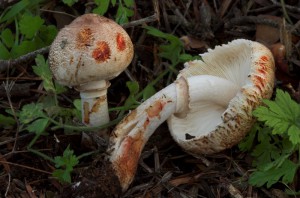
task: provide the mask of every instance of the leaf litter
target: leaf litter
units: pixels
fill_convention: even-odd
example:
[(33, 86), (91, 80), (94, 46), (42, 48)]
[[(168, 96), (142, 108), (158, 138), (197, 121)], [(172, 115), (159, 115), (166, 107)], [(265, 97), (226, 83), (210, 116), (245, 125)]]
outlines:
[[(299, 157), (293, 152), (296, 144), (299, 148), (299, 108), (299, 104), (291, 100), (300, 101), (299, 73), (300, 17), (299, 2), (291, 0), (281, 1), (258, 0), (254, 1), (208, 1), (174, 0), (154, 1), (135, 1), (133, 5), (127, 0), (129, 7), (134, 7), (134, 13), (126, 9), (127, 4), (121, 7), (106, 7), (113, 14), (116, 8), (127, 11), (123, 16), (120, 10), (116, 16), (102, 10), (108, 18), (119, 17), (118, 22), (132, 24), (126, 28), (135, 45), (136, 56), (127, 71), (112, 81), (111, 89), (108, 94), (110, 106), (120, 108), (121, 113), (111, 111), (111, 118), (126, 114), (127, 110), (133, 108), (141, 101), (174, 80), (184, 61), (213, 47), (237, 38), (243, 38), (260, 41), (270, 48), (276, 61), (276, 87), (286, 91), (277, 93), (273, 98), (279, 102), (265, 101), (266, 106), (256, 110), (258, 120), (265, 121), (265, 127), (260, 123), (254, 127), (247, 140), (239, 145), (247, 152), (243, 152), (237, 147), (215, 154), (201, 157), (197, 159), (183, 152), (174, 142), (170, 136), (166, 125), (160, 126), (143, 151), (134, 182), (122, 197), (284, 197), (288, 194), (296, 198), (299, 194)], [(50, 108), (57, 102), (61, 103), (65, 109), (62, 122), (70, 125), (79, 123), (78, 112), (74, 106), (74, 101), (77, 97), (77, 93), (71, 90), (67, 90), (49, 79), (49, 71), (45, 69), (46, 61), (41, 55), (34, 54), (26, 57), (28, 50), (19, 48), (16, 52), (21, 57), (17, 58), (10, 54), (14, 44), (12, 35), (17, 31), (11, 24), (0, 36), (0, 48), (6, 53), (0, 59), (0, 79), (4, 82), (14, 81), (17, 85), (28, 86), (27, 93), (20, 96), (15, 85), (11, 87), (6, 97), (1, 97), (0, 124), (2, 128), (0, 139), (0, 164), (1, 168), (0, 187), (1, 195), (9, 197), (57, 197), (67, 184), (61, 183), (50, 174), (56, 170), (54, 176), (60, 176), (67, 181), (81, 181), (80, 175), (88, 169), (93, 170), (91, 178), (104, 173), (97, 169), (103, 158), (106, 144), (104, 139), (91, 139), (90, 135), (87, 141), (82, 141), (82, 134), (70, 129), (51, 130), (51, 116), (62, 110)], [(33, 49), (38, 45), (39, 49), (50, 43), (35, 43), (27, 39), (43, 37), (42, 32), (47, 33), (44, 38), (52, 38), (56, 30), (45, 25), (56, 24), (62, 27), (75, 16), (97, 8), (99, 2), (88, 4), (75, 1), (67, 1), (72, 7), (65, 4), (47, 3), (42, 6), (42, 19), (27, 14), (20, 22), (20, 32)], [(0, 9), (5, 10), (4, 4), (14, 7), (4, 17), (0, 18), (1, 22), (15, 16), (29, 5), (27, 1), (14, 4), (5, 0)], [(47, 154), (56, 164), (28, 151), (28, 144), (39, 152)], [(78, 159), (81, 154), (90, 152), (96, 147), (100, 152), (95, 155), (88, 155)], [(127, 79), (136, 79), (135, 83), (126, 88)], [(32, 29), (23, 28), (32, 20)], [(273, 136), (270, 134), (278, 134), (287, 131), (283, 136)], [(37, 133), (39, 137), (33, 144), (32, 140)], [(13, 57), (12, 62), (5, 61), (6, 57)], [(32, 122), (29, 128), (23, 127)], [(9, 89), (3, 82), (3, 88)], [(9, 110), (13, 107), (17, 112)], [(20, 117), (15, 121), (14, 116)]]

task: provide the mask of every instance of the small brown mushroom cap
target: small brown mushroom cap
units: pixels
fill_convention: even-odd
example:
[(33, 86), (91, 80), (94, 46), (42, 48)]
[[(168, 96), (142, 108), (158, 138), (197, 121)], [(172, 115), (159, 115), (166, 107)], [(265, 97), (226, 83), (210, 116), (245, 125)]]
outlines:
[(74, 86), (86, 83), (92, 81), (109, 80), (115, 77), (125, 70), (130, 63), (133, 57), (133, 45), (129, 36), (123, 28), (112, 20), (95, 14), (86, 14), (76, 18), (73, 22), (62, 29), (58, 34), (51, 46), (49, 54), (49, 59), (50, 67), (55, 78), (59, 83), (70, 86)]
[[(262, 103), (262, 99), (271, 97), (273, 91), (274, 81), (274, 59), (269, 49), (259, 43), (243, 39), (239, 39), (231, 42), (226, 45), (218, 46), (201, 55), (203, 61), (199, 60), (189, 62), (185, 64), (186, 67), (180, 73), (178, 78), (182, 77), (186, 78), (197, 75), (210, 75), (220, 77), (230, 81), (239, 87), (239, 90), (226, 106), (218, 106), (211, 101), (195, 101), (189, 103), (189, 110), (186, 117), (182, 118), (172, 115), (168, 120), (169, 128), (174, 139), (180, 146), (193, 155), (214, 153), (231, 147), (240, 142), (249, 131), (255, 120), (252, 115), (253, 110)], [(226, 94), (226, 90), (222, 93), (217, 96), (222, 98), (222, 94)]]

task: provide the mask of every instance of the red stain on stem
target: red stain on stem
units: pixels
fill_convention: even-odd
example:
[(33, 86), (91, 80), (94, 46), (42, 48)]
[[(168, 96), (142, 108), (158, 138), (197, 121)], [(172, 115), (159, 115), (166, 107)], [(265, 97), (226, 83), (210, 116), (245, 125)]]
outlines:
[(152, 105), (147, 109), (146, 110), (147, 113), (149, 118), (158, 117), (163, 108), (165, 104), (164, 102), (157, 100), (159, 101), (155, 101), (153, 105)]
[(122, 144), (122, 153), (120, 157), (116, 162), (116, 166), (114, 167), (118, 170), (120, 182), (121, 184), (130, 183), (134, 177), (137, 167), (141, 152), (144, 145), (144, 140), (142, 135), (142, 131), (137, 133), (134, 137), (128, 136), (125, 139)]

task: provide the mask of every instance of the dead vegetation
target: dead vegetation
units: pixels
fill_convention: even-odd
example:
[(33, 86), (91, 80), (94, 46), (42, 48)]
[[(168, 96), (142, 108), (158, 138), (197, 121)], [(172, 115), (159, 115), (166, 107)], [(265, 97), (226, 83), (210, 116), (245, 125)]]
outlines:
[[(300, 31), (300, 2), (295, 0), (278, 1), (274, 0), (219, 0), (208, 1), (204, 0), (184, 0), (146, 1), (136, 0), (134, 7), (134, 16), (123, 26), (129, 34), (134, 44), (135, 56), (129, 68), (117, 78), (111, 81), (112, 85), (108, 93), (109, 105), (113, 107), (122, 105), (129, 93), (124, 83), (130, 80), (139, 82), (140, 87), (144, 87), (169, 67), (171, 63), (158, 56), (161, 40), (146, 34), (146, 30), (141, 26), (150, 26), (155, 27), (164, 32), (172, 34), (180, 38), (184, 44), (185, 52), (194, 55), (205, 52), (209, 48), (222, 44), (237, 38), (244, 38), (261, 42), (271, 49), (275, 58), (277, 86), (287, 90), (296, 101), (300, 101), (299, 79), (300, 63), (299, 59)], [(167, 126), (163, 125), (157, 130), (144, 149), (139, 164), (135, 179), (128, 191), (124, 193), (122, 197), (232, 197), (236, 198), (245, 197), (272, 197), (282, 198), (289, 197), (284, 193), (285, 186), (279, 183), (268, 189), (264, 187), (258, 188), (249, 185), (247, 181), (249, 175), (252, 171), (252, 158), (247, 153), (243, 153), (236, 147), (217, 154), (202, 157), (197, 159), (183, 152), (170, 137)], [(20, 131), (20, 125), (16, 116), (16, 124), (12, 127), (2, 127), (0, 134), (0, 197), (58, 197), (67, 186), (58, 182), (51, 174), (55, 168), (52, 163), (28, 151), (27, 147), (34, 135), (25, 131)], [(44, 48), (40, 51), (31, 53), (12, 60), (0, 60), (0, 78), (2, 82), (0, 86), (0, 113), (7, 109), (17, 112), (25, 104), (38, 101), (42, 97), (47, 94), (41, 84), (41, 79), (33, 73), (31, 67), (34, 63), (35, 54), (41, 53), (47, 56), (48, 48)], [(53, 131), (49, 127), (47, 136), (41, 136), (35, 144), (34, 148), (52, 157), (61, 155), (68, 144), (77, 155), (99, 149), (98, 155), (91, 155), (81, 159), (80, 164), (76, 166), (72, 174), (72, 181), (82, 181), (82, 173), (88, 170), (94, 170), (93, 175), (106, 174), (108, 178), (110, 174), (97, 171), (102, 159), (106, 144), (102, 139), (95, 140), (85, 133), (66, 133), (61, 129)], [(74, 5), (72, 9), (55, 1), (49, 1), (40, 8), (44, 19), (58, 27), (62, 27), (70, 22), (75, 16), (91, 11), (92, 4), (80, 1)], [(182, 68), (182, 64), (177, 66), (172, 75), (164, 76), (155, 87), (157, 91), (176, 78), (176, 72)], [(65, 106), (71, 105), (69, 101), (79, 97), (71, 88), (58, 99)], [(292, 190), (299, 191), (299, 169), (298, 174), (291, 186)], [(5, 1), (0, 1), (6, 5), (13, 5), (14, 1)], [(111, 118), (117, 118), (116, 113), (112, 112)], [(111, 18), (115, 17), (108, 12), (106, 16)], [(110, 126), (109, 131), (114, 128)]]

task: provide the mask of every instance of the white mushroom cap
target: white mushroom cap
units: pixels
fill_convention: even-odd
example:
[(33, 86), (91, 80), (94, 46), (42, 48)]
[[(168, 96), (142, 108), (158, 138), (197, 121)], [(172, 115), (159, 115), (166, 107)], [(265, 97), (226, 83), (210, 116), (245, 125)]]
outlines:
[(70, 86), (75, 86), (92, 81), (109, 80), (115, 77), (125, 70), (130, 63), (133, 57), (133, 45), (130, 38), (124, 29), (119, 25), (110, 19), (94, 14), (86, 14), (77, 18), (70, 24), (65, 27), (59, 32), (50, 49), (49, 58), (50, 67), (55, 78), (59, 83)]
[[(263, 98), (270, 98), (273, 90), (274, 82), (274, 61), (271, 52), (264, 46), (256, 42), (242, 39), (238, 39), (233, 41), (226, 45), (219, 46), (201, 55), (203, 61), (199, 60), (192, 61), (185, 64), (185, 68), (180, 73), (178, 78), (182, 77), (187, 78), (198, 75), (211, 75), (226, 79), (239, 87), (235, 95), (227, 105), (217, 105), (213, 99), (207, 100), (196, 100), (192, 98), (193, 90), (189, 90), (189, 108), (185, 117), (173, 115), (168, 119), (168, 126), (175, 141), (188, 152), (193, 155), (214, 153), (231, 147), (239, 142), (248, 132), (254, 122), (252, 115), (252, 111), (260, 104)], [(213, 96), (222, 98), (227, 94), (227, 89)], [(184, 114), (181, 111), (180, 115)]]

